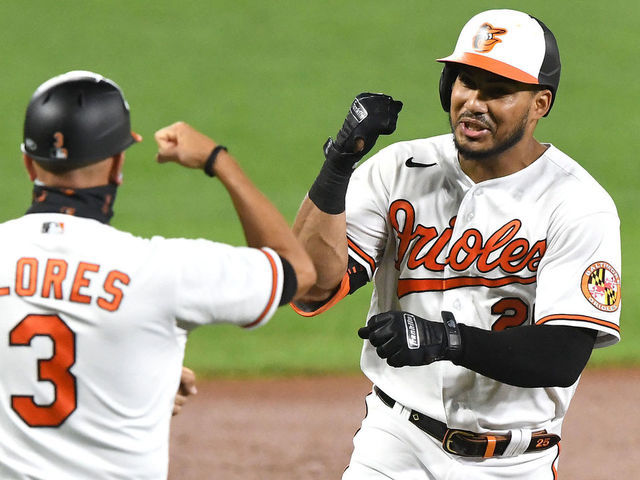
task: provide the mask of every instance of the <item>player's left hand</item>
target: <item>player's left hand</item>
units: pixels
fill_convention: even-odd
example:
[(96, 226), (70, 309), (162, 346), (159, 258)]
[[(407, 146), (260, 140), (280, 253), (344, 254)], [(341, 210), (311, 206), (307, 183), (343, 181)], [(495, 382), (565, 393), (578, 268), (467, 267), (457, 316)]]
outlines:
[[(363, 156), (367, 154), (374, 145), (379, 135), (389, 135), (395, 131), (398, 115), (403, 105), (401, 101), (394, 100), (391, 96), (380, 93), (370, 93), (366, 92), (357, 95), (352, 104), (341, 129), (337, 135), (335, 145), (344, 153), (358, 153)], [(356, 140), (362, 140), (362, 144), (358, 145)]]
[(178, 414), (186, 403), (189, 396), (197, 394), (197, 389), (195, 385), (196, 377), (194, 372), (190, 369), (183, 366), (181, 375), (180, 384), (174, 400), (174, 404), (172, 414), (174, 416)]
[(414, 366), (427, 365), (442, 359), (453, 359), (461, 348), (461, 339), (458, 326), (451, 312), (442, 312), (443, 322), (436, 322), (427, 320), (407, 312), (399, 311), (391, 311), (375, 315), (370, 318), (366, 326), (359, 329), (358, 334), (362, 339), (368, 339), (381, 358), (386, 359), (388, 364), (393, 367)]
[(356, 96), (338, 133), (335, 142), (331, 137), (326, 141), (323, 148), (325, 159), (341, 164), (350, 169), (372, 149), (380, 135), (390, 135), (395, 131), (398, 115), (403, 106), (402, 102), (395, 100), (387, 94), (363, 92)]

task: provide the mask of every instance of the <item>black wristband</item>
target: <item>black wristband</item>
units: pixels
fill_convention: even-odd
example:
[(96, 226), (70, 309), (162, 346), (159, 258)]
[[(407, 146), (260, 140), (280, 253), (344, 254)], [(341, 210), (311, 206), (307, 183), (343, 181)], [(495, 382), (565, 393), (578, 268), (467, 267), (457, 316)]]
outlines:
[(448, 311), (442, 311), (441, 315), (443, 322), (445, 334), (447, 340), (447, 344), (445, 358), (452, 361), (456, 361), (462, 354), (462, 340), (460, 330), (453, 314)]
[(291, 301), (295, 295), (298, 287), (297, 282), (297, 277), (292, 265), (287, 261), (284, 257), (280, 256), (281, 261), (283, 269), (283, 283), (281, 297), (279, 304), (279, 306), (285, 305)]
[(310, 199), (321, 211), (331, 214), (339, 214), (345, 211), (345, 198), (348, 185), (351, 176), (354, 170), (354, 165), (363, 157), (358, 153), (342, 153), (336, 147), (332, 139), (329, 138), (323, 148), (324, 154), (326, 159), (318, 175), (310, 189), (308, 195)]
[(308, 192), (309, 199), (322, 211), (329, 214), (339, 214), (345, 211), (345, 197), (351, 174), (346, 174), (335, 166), (332, 161), (326, 160), (319, 174)]
[(217, 145), (212, 151), (207, 160), (205, 164), (203, 169), (206, 175), (213, 177), (216, 175), (213, 171), (213, 166), (218, 155), (221, 150), (229, 151), (224, 145)]

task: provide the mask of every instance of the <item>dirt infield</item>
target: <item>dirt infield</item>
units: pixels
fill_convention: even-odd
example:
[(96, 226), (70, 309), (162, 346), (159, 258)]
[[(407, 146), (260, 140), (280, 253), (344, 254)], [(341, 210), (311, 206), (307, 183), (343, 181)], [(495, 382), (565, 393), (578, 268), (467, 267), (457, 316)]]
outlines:
[[(223, 380), (198, 383), (199, 392), (172, 422), (169, 480), (230, 480), (339, 479), (349, 459), (353, 435), (359, 426), (364, 413), (364, 398), (372, 386), (363, 376), (351, 377), (328, 377), (275, 380)], [(559, 476), (560, 480), (600, 480), (640, 478), (640, 460), (637, 453), (640, 446), (640, 416), (636, 410), (640, 389), (640, 370), (588, 370), (584, 375), (565, 421)]]

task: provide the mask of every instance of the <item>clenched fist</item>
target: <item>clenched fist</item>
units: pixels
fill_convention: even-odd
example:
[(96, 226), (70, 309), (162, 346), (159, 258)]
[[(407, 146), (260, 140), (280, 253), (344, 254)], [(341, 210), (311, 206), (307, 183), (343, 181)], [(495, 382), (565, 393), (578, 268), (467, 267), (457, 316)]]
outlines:
[(369, 319), (366, 326), (359, 329), (358, 334), (361, 338), (369, 341), (381, 358), (386, 359), (388, 364), (393, 367), (414, 366), (427, 365), (436, 361), (446, 359), (453, 360), (462, 348), (460, 332), (454, 316), (449, 312), (442, 312), (443, 323), (426, 320), (409, 312), (397, 311), (391, 311), (375, 315)]

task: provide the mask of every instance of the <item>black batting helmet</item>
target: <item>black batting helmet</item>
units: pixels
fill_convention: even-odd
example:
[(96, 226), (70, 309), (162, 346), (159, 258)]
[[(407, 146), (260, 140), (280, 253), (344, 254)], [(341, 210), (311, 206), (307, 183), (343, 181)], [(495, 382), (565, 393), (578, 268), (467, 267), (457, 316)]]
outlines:
[(482, 12), (470, 19), (463, 27), (452, 55), (437, 60), (445, 63), (440, 80), (440, 98), (444, 111), (450, 111), (452, 86), (457, 76), (459, 65), (470, 65), (519, 82), (543, 86), (552, 91), (552, 98), (548, 113), (554, 102), (559, 83), (561, 67), (558, 45), (553, 34), (540, 20), (525, 13), (513, 10), (501, 9)]
[(86, 71), (73, 71), (55, 77), (45, 82), (36, 89), (26, 110), (22, 151), (31, 157), (45, 169), (54, 172), (63, 172), (90, 164), (120, 153), (139, 140), (139, 136), (131, 131), (129, 107), (119, 86), (112, 81), (92, 72)]

